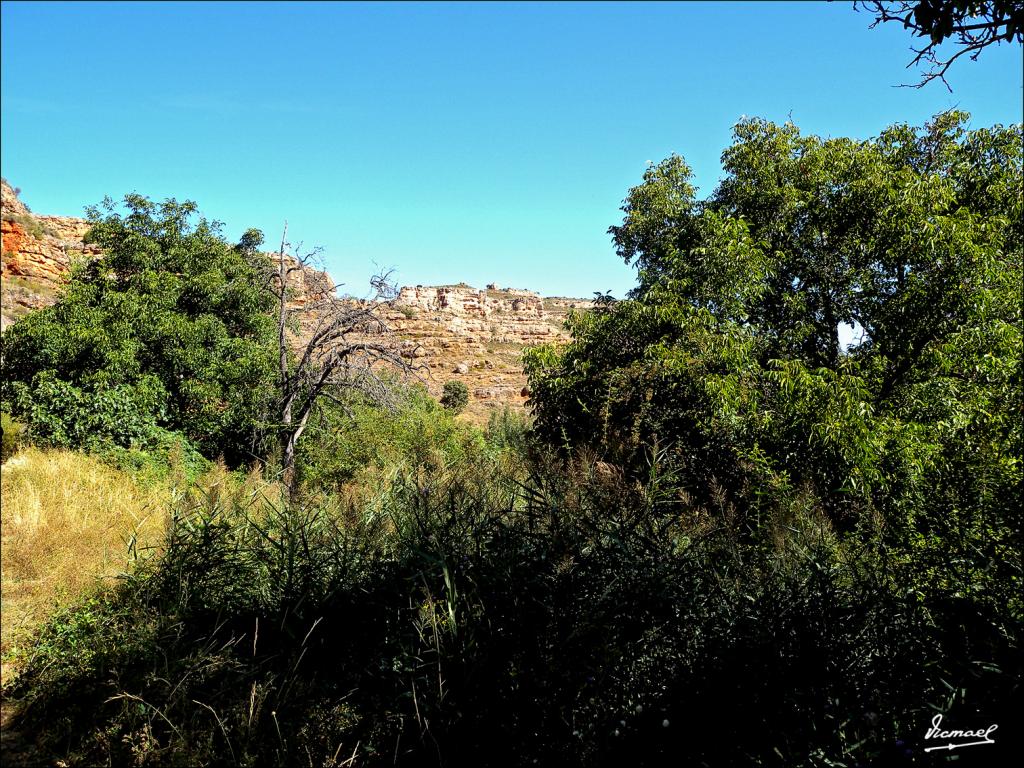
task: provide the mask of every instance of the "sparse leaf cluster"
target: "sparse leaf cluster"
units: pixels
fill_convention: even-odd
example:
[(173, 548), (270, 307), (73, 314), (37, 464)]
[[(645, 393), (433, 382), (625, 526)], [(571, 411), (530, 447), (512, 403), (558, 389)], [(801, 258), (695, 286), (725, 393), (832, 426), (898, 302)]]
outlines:
[[(908, 66), (924, 65), (928, 69), (915, 87), (919, 88), (938, 78), (951, 90), (945, 78), (952, 64), (964, 55), (975, 61), (985, 48), (1003, 43), (1024, 43), (1024, 3), (1019, 0), (857, 0), (853, 7), (865, 10), (875, 17), (871, 29), (883, 23), (900, 23), (917, 37), (927, 41), (923, 47), (913, 49), (915, 56)], [(940, 45), (949, 40), (954, 41), (958, 51), (947, 57), (941, 53)]]

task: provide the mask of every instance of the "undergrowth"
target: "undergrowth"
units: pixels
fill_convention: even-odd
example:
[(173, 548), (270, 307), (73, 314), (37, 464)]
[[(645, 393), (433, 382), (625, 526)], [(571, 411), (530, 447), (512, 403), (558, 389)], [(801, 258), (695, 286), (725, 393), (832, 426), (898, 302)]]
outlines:
[[(915, 578), (876, 534), (839, 539), (812, 510), (793, 515), (785, 539), (731, 529), (717, 511), (692, 508), (656, 470), (645, 483), (629, 483), (592, 460), (560, 462), (535, 449), (529, 462), (480, 458), (449, 463), (443, 470), (396, 469), (388, 486), (369, 500), (287, 506), (277, 492), (221, 485), (176, 501), (161, 557), (144, 561), (117, 588), (58, 614), (44, 628), (21, 676), (4, 694), (21, 705), (21, 724), (70, 765), (742, 765), (852, 765), (857, 761), (909, 762), (935, 710), (952, 712), (984, 691), (987, 719), (1009, 716), (1020, 694), (1019, 615), (991, 610), (957, 584), (930, 593), (906, 588)], [(988, 583), (974, 593), (1008, 600)]]

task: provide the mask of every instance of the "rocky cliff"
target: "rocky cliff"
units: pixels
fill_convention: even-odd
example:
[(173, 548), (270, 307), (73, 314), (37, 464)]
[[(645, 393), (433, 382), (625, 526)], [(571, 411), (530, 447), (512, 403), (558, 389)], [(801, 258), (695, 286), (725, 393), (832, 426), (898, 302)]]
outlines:
[(438, 397), (445, 381), (456, 379), (466, 384), (470, 394), (467, 419), (479, 423), (485, 423), (491, 410), (506, 406), (522, 410), (528, 397), (521, 361), (522, 352), (528, 345), (565, 340), (564, 319), (569, 310), (589, 308), (593, 302), (557, 297), (543, 297), (532, 291), (499, 287), (493, 283), (483, 290), (464, 284), (441, 286), (411, 286), (402, 288), (388, 319), (409, 349), (429, 371), (427, 386)]
[(3, 180), (0, 184), (0, 206), (2, 213), (0, 224), (1, 251), (0, 260), (0, 328), (4, 328), (26, 312), (54, 302), (61, 286), (67, 281), (72, 261), (78, 258), (92, 258), (99, 255), (99, 249), (83, 243), (82, 239), (87, 229), (85, 220), (71, 217), (34, 215), (20, 200), (7, 181)]
[[(386, 321), (402, 340), (403, 353), (422, 365), (424, 382), (433, 394), (439, 397), (444, 383), (451, 379), (464, 381), (471, 395), (465, 418), (476, 423), (485, 423), (491, 410), (505, 406), (522, 409), (528, 395), (520, 357), (525, 346), (565, 339), (564, 320), (569, 310), (589, 308), (593, 302), (571, 298), (543, 297), (529, 290), (502, 288), (493, 283), (481, 290), (462, 283), (453, 285), (402, 287), (395, 302), (380, 309)], [(30, 310), (54, 303), (75, 259), (101, 257), (99, 250), (81, 242), (88, 225), (82, 218), (34, 215), (20, 200), (5, 180), (2, 186), (3, 223), (0, 298), (0, 324), (5, 328)], [(290, 278), (293, 294), (291, 306), (300, 311), (311, 298), (334, 292), (334, 283), (326, 272), (306, 268)]]

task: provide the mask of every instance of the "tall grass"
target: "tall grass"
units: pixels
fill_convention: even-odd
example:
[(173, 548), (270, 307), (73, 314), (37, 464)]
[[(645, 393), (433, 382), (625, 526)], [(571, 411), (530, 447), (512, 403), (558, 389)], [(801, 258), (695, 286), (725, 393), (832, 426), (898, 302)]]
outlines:
[(6, 659), (25, 639), (26, 632), (40, 623), (56, 604), (69, 601), (101, 582), (108, 583), (123, 571), (141, 549), (158, 541), (163, 534), (170, 491), (168, 484), (139, 484), (130, 474), (108, 466), (95, 457), (69, 451), (26, 448), (4, 463), (0, 472), (0, 495), (3, 501), (2, 530), (2, 650)]

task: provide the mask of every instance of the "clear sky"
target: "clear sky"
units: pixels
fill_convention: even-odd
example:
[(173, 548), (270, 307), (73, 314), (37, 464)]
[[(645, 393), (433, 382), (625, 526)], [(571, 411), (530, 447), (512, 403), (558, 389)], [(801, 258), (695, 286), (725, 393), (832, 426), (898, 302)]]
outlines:
[(869, 138), (894, 121), (918, 123), (951, 106), (972, 112), (974, 127), (1022, 120), (1022, 57), (1019, 45), (986, 50), (977, 63), (962, 59), (951, 72), (952, 95), (939, 82), (920, 90), (892, 86), (918, 80), (909, 63), (911, 37), (895, 25), (868, 31), (869, 17), (847, 3), (520, 4), (84, 3), (3, 2), (2, 10), (2, 173), (37, 213), (80, 215), (86, 205), (134, 191), (156, 198), (192, 199), (233, 238), (252, 225), (263, 230), (273, 245), (286, 217), (295, 240), (325, 248), (324, 264), (347, 291), (361, 295), (375, 267), (393, 267), (399, 283), (492, 282), (554, 294), (584, 296), (609, 289), (619, 297), (633, 284), (633, 273), (615, 256), (606, 229), (620, 220), (619, 206), (628, 188), (639, 183), (646, 164), (678, 151), (694, 168), (703, 194), (711, 191), (720, 175), (719, 157), (742, 114), (795, 122), (804, 132)]

